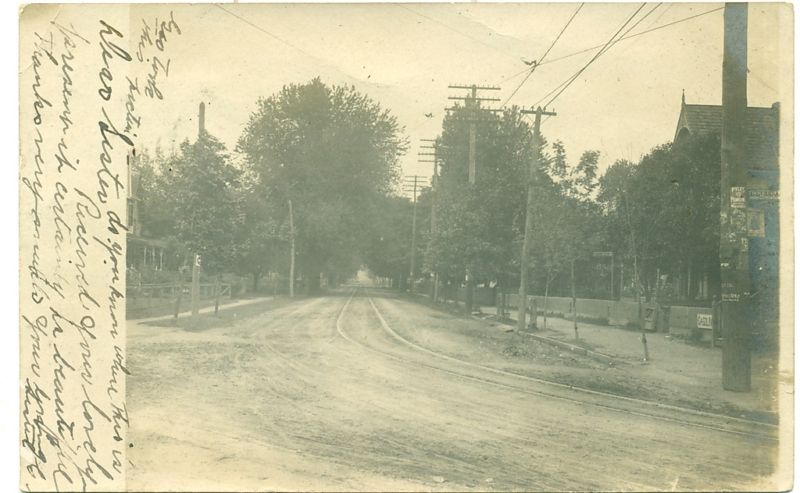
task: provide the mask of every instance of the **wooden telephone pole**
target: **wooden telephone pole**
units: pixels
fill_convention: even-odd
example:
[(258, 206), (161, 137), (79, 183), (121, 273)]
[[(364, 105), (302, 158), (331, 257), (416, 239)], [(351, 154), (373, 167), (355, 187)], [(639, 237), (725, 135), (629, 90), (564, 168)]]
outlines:
[[(477, 121), (486, 121), (480, 117), (480, 113), (484, 111), (491, 112), (498, 112), (502, 109), (483, 108), (479, 105), (482, 101), (495, 102), (501, 101), (499, 98), (483, 97), (478, 97), (478, 90), (493, 91), (499, 91), (500, 87), (488, 86), (480, 86), (473, 84), (471, 85), (449, 85), (448, 88), (453, 89), (466, 89), (470, 91), (467, 96), (451, 96), (447, 99), (454, 100), (463, 100), (468, 113), (467, 119), (469, 126), (468, 181), (470, 185), (475, 185), (477, 178), (477, 159), (476, 157)], [(466, 285), (465, 308), (467, 314), (471, 314), (473, 310), (474, 292), (474, 282), (471, 266), (467, 265), (466, 272)], [(452, 107), (447, 110), (457, 110), (457, 107)]]
[(418, 192), (425, 177), (418, 175), (412, 175), (405, 178), (404, 191), (412, 193), (413, 206), (412, 221), (411, 246), (410, 259), (410, 279), (411, 283), (410, 290), (412, 294), (415, 293), (416, 259), (416, 228), (417, 206), (417, 200)]
[[(421, 141), (431, 145), (421, 145), (420, 148), (433, 152), (420, 152), (418, 162), (421, 163), (433, 163), (433, 171), (431, 179), (431, 188), (432, 196), (430, 222), (431, 236), (436, 235), (436, 218), (438, 174), (438, 160), (437, 143), (436, 139), (421, 139)], [(439, 281), (438, 272), (433, 272), (431, 282), (431, 299), (435, 304), (438, 300)], [(432, 159), (424, 159), (429, 156)]]
[(748, 8), (746, 3), (726, 3), (724, 13), (724, 40), (722, 96), (721, 186), (720, 254), (721, 292), (721, 318), (723, 334), (722, 363), (722, 387), (727, 390), (745, 392), (751, 389), (751, 333), (749, 251), (749, 241), (747, 235), (747, 170), (745, 138), (747, 131), (745, 126), (747, 105), (747, 42)]
[[(199, 285), (202, 259), (200, 253), (195, 253), (193, 257), (192, 268), (191, 299), (191, 316), (192, 322), (196, 322), (199, 313), (200, 293), (200, 287)], [(199, 105), (198, 122), (198, 140), (202, 138), (205, 132), (205, 105), (202, 101)]]
[(289, 294), (290, 298), (294, 298), (295, 270), (295, 261), (296, 257), (295, 244), (295, 232), (293, 214), (293, 208), (291, 198), (288, 201), (289, 224), (290, 234), (290, 258), (289, 281)]
[[(500, 98), (482, 97), (478, 97), (478, 90), (500, 91), (500, 87), (488, 86), (480, 86), (473, 84), (471, 85), (449, 85), (448, 88), (453, 89), (466, 89), (471, 92), (466, 96), (451, 96), (447, 99), (454, 100), (464, 100), (464, 106), (468, 111), (468, 115), (467, 120), (469, 124), (469, 163), (468, 180), (470, 184), (475, 184), (477, 176), (476, 150), (477, 130), (476, 123), (481, 120), (480, 115), (480, 111), (487, 111), (494, 112), (501, 111), (500, 109), (484, 108), (480, 107), (480, 102), (484, 101), (493, 102), (499, 102)], [(455, 110), (455, 107), (448, 108), (448, 110)]]
[(522, 110), (522, 113), (535, 114), (532, 144), (533, 148), (533, 159), (529, 167), (525, 221), (525, 226), (522, 250), (520, 262), (520, 275), (518, 325), (518, 330), (522, 331), (526, 328), (527, 310), (528, 259), (530, 254), (530, 247), (532, 240), (532, 232), (534, 224), (533, 211), (536, 183), (542, 166), (541, 157), (541, 139), (540, 128), (542, 115), (556, 116), (556, 112), (549, 112), (538, 107), (534, 110)]

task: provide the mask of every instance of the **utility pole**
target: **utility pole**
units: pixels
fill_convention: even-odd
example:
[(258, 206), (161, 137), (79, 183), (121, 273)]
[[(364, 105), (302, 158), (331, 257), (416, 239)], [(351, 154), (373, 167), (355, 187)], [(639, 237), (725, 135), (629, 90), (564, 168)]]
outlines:
[(538, 107), (534, 110), (521, 110), (527, 114), (535, 114), (532, 144), (533, 148), (533, 159), (530, 164), (527, 185), (527, 195), (524, 236), (520, 262), (521, 266), (518, 308), (518, 330), (523, 331), (526, 327), (528, 268), (528, 260), (530, 253), (534, 223), (533, 216), (533, 208), (535, 196), (535, 190), (538, 174), (542, 166), (540, 153), (541, 141), (540, 127), (542, 115), (556, 116), (556, 112), (549, 112)]
[[(480, 111), (497, 112), (503, 111), (501, 109), (481, 108), (479, 104), (483, 101), (494, 102), (499, 102), (500, 98), (482, 97), (478, 97), (478, 90), (493, 91), (499, 91), (500, 87), (488, 86), (479, 86), (475, 84), (469, 85), (449, 85), (448, 88), (453, 89), (466, 89), (470, 91), (467, 96), (451, 96), (447, 99), (454, 100), (463, 100), (468, 113), (467, 120), (469, 124), (468, 181), (470, 185), (475, 185), (477, 178), (477, 160), (476, 156), (477, 122), (481, 120), (480, 115)], [(466, 268), (466, 285), (465, 308), (467, 314), (471, 314), (473, 310), (474, 292), (474, 282), (471, 266), (468, 264)], [(458, 107), (452, 107), (447, 110), (456, 110)]]
[(191, 294), (191, 315), (193, 322), (196, 321), (199, 311), (199, 283), (201, 264), (201, 255), (196, 253), (193, 260)]
[[(430, 220), (431, 238), (436, 234), (436, 217), (438, 173), (438, 160), (437, 143), (436, 139), (421, 139), (421, 141), (431, 145), (422, 145), (419, 147), (433, 152), (420, 152), (418, 162), (421, 163), (433, 163), (433, 171), (431, 179), (431, 188), (432, 196)], [(433, 272), (432, 277), (431, 294), (430, 292), (431, 299), (435, 304), (438, 300), (438, 294), (439, 284), (438, 272)], [(429, 156), (432, 159), (424, 159)]]
[(411, 246), (410, 259), (410, 275), (411, 285), (410, 290), (413, 295), (415, 292), (416, 260), (416, 227), (417, 205), (417, 199), (418, 191), (424, 177), (419, 175), (413, 175), (406, 177), (404, 184), (404, 191), (412, 193), (413, 206), (412, 221)]
[[(488, 86), (480, 86), (473, 84), (471, 85), (449, 85), (448, 88), (453, 89), (466, 89), (470, 91), (467, 96), (451, 96), (447, 99), (454, 100), (464, 100), (464, 107), (468, 110), (469, 136), (469, 155), (468, 180), (471, 185), (475, 184), (477, 176), (476, 150), (477, 130), (476, 124), (480, 120), (479, 116), (480, 111), (498, 112), (501, 109), (483, 108), (480, 107), (480, 102), (484, 101), (493, 102), (499, 102), (500, 98), (482, 97), (478, 97), (478, 90), (499, 91), (500, 87)], [(448, 110), (455, 110), (455, 107), (448, 108)]]
[(290, 299), (294, 297), (295, 267), (295, 233), (293, 217), (293, 209), (292, 202), (289, 198), (288, 203), (289, 220), (290, 238), (290, 259), (289, 282), (289, 293)]
[(633, 259), (633, 272), (638, 310), (638, 321), (641, 333), (641, 339), (643, 350), (643, 360), (646, 362), (650, 360), (649, 351), (648, 347), (644, 319), (643, 321), (642, 293), (641, 279), (638, 264), (638, 258), (637, 254), (635, 233), (632, 224), (630, 210), (627, 193), (623, 190), (623, 197), (625, 205), (627, 222), (630, 234), (631, 252)]
[(198, 126), (198, 139), (202, 137), (205, 132), (205, 105), (202, 101), (199, 105)]
[[(199, 313), (199, 304), (200, 290), (199, 285), (201, 262), (201, 254), (195, 253), (193, 257), (192, 268), (191, 297), (191, 318), (193, 323), (197, 321), (197, 317)], [(202, 101), (199, 105), (198, 122), (198, 141), (202, 138), (205, 132), (205, 105)]]
[(748, 8), (746, 3), (726, 3), (724, 13), (724, 40), (722, 94), (721, 185), (720, 248), (721, 296), (721, 318), (723, 334), (722, 363), (722, 385), (725, 390), (746, 392), (751, 390), (751, 333), (749, 251), (746, 216), (747, 208), (747, 171), (745, 138), (747, 133), (745, 118), (747, 106), (747, 42)]

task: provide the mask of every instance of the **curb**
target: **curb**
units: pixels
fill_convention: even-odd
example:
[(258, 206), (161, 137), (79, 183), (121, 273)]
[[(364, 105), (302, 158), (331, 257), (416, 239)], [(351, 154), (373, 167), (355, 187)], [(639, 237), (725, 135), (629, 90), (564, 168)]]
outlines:
[[(574, 352), (611, 365), (616, 365), (625, 364), (626, 362), (615, 357), (594, 351), (566, 342), (559, 340), (527, 332), (519, 332), (522, 334), (541, 342)], [(495, 318), (494, 322), (512, 327), (512, 324)], [(488, 319), (472, 315), (471, 318), (481, 321), (487, 321)]]
[[(591, 350), (559, 340), (527, 332), (521, 332), (521, 334), (531, 337), (538, 341), (558, 347), (602, 362), (612, 366), (623, 365), (627, 362), (618, 358)], [(474, 315), (467, 316), (474, 320), (484, 322), (491, 321), (502, 325), (511, 326), (516, 325), (503, 320), (484, 318)], [(431, 308), (450, 313), (449, 311), (441, 308), (431, 302), (427, 302), (430, 299), (422, 293), (416, 293), (416, 297), (422, 298), (426, 300), (425, 304)], [(413, 295), (409, 298), (414, 299)]]
[(582, 355), (601, 361), (610, 365), (616, 365), (624, 363), (624, 362), (608, 355), (590, 350), (562, 341), (526, 332), (523, 332), (523, 334), (536, 340), (542, 342), (558, 347), (564, 348)]

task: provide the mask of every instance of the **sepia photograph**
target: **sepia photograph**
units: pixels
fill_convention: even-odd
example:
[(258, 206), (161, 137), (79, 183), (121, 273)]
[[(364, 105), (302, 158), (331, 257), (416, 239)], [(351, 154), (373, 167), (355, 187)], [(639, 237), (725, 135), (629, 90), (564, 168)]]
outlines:
[(19, 8), (19, 488), (23, 491), (404, 491), (788, 491), (794, 486), (794, 9), (787, 3), (472, 3), (409, 3), (29, 4)]

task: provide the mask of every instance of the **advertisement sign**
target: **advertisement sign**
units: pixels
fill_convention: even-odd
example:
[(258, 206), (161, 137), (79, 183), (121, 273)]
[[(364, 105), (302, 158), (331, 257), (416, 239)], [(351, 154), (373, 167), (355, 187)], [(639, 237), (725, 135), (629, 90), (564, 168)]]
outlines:
[(697, 328), (702, 329), (711, 329), (712, 327), (713, 318), (712, 314), (698, 313), (696, 317), (696, 322)]
[(735, 209), (742, 208), (746, 208), (746, 194), (745, 187), (731, 187), (730, 192), (730, 207)]

